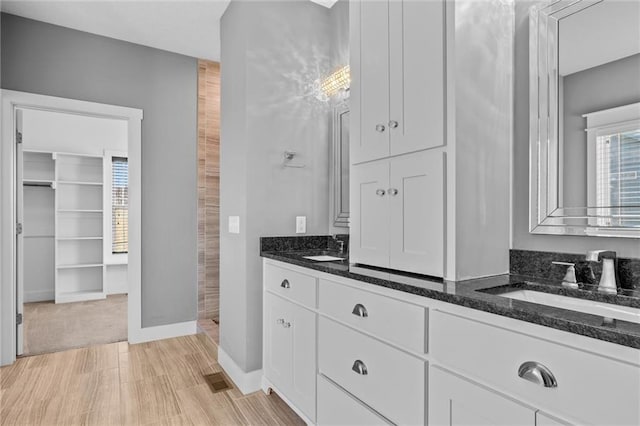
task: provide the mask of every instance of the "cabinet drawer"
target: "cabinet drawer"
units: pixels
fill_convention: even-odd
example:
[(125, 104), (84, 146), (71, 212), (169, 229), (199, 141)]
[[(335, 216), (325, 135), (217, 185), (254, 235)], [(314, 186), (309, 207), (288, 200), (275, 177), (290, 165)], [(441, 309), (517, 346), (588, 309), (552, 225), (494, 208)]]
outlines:
[(370, 409), (320, 375), (318, 375), (318, 410), (317, 423), (319, 426), (326, 425), (345, 426), (358, 425), (366, 426), (373, 425), (385, 425), (389, 424)]
[[(582, 424), (610, 425), (619, 424), (640, 424), (640, 411), (637, 404), (640, 399), (640, 370), (638, 366), (607, 358), (552, 342), (473, 320), (437, 311), (431, 311), (431, 353), (440, 362), (470, 378), (474, 378), (506, 394), (511, 395), (527, 404)], [(518, 376), (519, 366), (528, 361), (535, 361), (547, 367), (557, 380), (557, 387), (546, 387), (524, 380)]]
[(319, 327), (319, 371), (385, 417), (397, 424), (410, 425), (424, 424), (425, 414), (425, 362), (326, 318), (320, 316)]
[(290, 299), (308, 307), (313, 308), (317, 308), (316, 297), (316, 288), (317, 278), (284, 268), (272, 265), (265, 265), (264, 272), (264, 281), (266, 289), (274, 293)]
[(416, 352), (421, 353), (426, 352), (426, 320), (427, 312), (426, 308), (418, 306), (329, 281), (320, 279), (319, 288), (319, 306), (321, 313), (328, 315), (362, 330)]

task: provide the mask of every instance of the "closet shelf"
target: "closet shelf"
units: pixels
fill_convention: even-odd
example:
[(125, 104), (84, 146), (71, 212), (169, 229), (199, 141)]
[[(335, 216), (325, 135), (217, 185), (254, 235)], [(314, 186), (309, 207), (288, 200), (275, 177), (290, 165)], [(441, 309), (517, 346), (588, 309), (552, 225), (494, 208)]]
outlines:
[(106, 294), (102, 291), (96, 290), (86, 290), (84, 291), (64, 292), (60, 292), (56, 294), (56, 303), (65, 303), (82, 301), (91, 300), (97, 300), (106, 298)]
[(101, 186), (104, 184), (101, 182), (81, 181), (74, 181), (61, 180), (57, 181), (58, 184), (69, 185), (80, 185), (97, 186)]
[(58, 265), (57, 264), (56, 269), (71, 269), (88, 268), (92, 268), (103, 267), (103, 263), (96, 263), (94, 264), (78, 264), (62, 265)]
[(41, 179), (23, 179), (22, 181), (24, 186), (31, 186), (46, 187), (50, 187), (52, 186), (54, 182), (53, 180)]
[(58, 209), (57, 211), (60, 213), (103, 213), (103, 209)]
[(56, 238), (56, 240), (61, 241), (67, 241), (86, 240), (101, 240), (104, 238), (100, 236), (85, 236), (83, 237), (60, 237)]

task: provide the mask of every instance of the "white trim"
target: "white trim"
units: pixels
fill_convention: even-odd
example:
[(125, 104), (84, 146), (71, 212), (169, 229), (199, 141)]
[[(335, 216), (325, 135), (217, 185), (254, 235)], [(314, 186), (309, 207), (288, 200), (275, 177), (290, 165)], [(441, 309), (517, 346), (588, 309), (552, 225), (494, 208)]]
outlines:
[(151, 341), (171, 338), (196, 334), (197, 332), (197, 322), (195, 321), (190, 321), (159, 326), (148, 327), (139, 329), (133, 336), (131, 333), (131, 327), (129, 330), (129, 343), (134, 344), (147, 342)]
[(0, 366), (14, 363), (16, 356), (16, 319), (15, 216), (15, 127), (14, 116), (16, 108), (36, 109), (124, 120), (128, 120), (128, 149), (130, 165), (129, 222), (129, 260), (128, 279), (130, 287), (128, 302), (128, 326), (129, 340), (133, 341), (132, 336), (156, 335), (151, 330), (143, 332), (141, 314), (141, 202), (142, 196), (141, 181), (141, 121), (143, 117), (143, 111), (138, 109), (7, 90), (1, 90), (1, 113), (2, 127), (0, 153), (0, 238)]
[(263, 370), (261, 369), (248, 372), (244, 372), (222, 348), (218, 346), (218, 362), (225, 372), (244, 395), (255, 392), (261, 389), (262, 385)]

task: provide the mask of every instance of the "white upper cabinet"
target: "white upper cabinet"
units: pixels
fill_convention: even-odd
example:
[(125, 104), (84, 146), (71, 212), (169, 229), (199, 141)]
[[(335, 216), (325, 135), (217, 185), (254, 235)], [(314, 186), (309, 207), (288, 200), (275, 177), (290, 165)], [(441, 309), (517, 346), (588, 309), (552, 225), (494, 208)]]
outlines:
[(353, 164), (444, 145), (444, 99), (445, 91), (444, 5), (444, 1), (412, 1), (395, 0), (391, 1), (350, 1), (352, 95), (351, 110), (352, 123), (351, 144), (351, 159)]
[(441, 277), (444, 271), (444, 159), (441, 150), (430, 150), (409, 155), (358, 165), (351, 168), (352, 195), (351, 210), (352, 222), (350, 244), (350, 258), (351, 262)]
[(444, 160), (442, 152), (438, 151), (427, 151), (391, 159), (389, 196), (390, 212), (389, 268), (440, 277), (444, 274)]
[(365, 164), (351, 168), (351, 194), (350, 207), (352, 222), (350, 230), (350, 262), (388, 267), (389, 259), (389, 203), (387, 193), (389, 186), (389, 165), (386, 161)]

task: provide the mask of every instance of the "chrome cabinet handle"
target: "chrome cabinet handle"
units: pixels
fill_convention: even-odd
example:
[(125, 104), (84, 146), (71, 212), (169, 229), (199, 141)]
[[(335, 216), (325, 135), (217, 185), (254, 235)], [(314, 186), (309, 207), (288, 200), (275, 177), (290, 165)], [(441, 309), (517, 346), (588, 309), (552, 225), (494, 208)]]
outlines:
[(368, 312), (364, 305), (360, 304), (356, 304), (352, 310), (352, 314), (360, 317), (364, 318), (368, 317)]
[(385, 131), (386, 128), (385, 127), (383, 124), (379, 124), (377, 125), (376, 125), (375, 129), (376, 131), (381, 133)]
[(277, 319), (276, 323), (280, 325), (284, 324), (284, 319), (280, 318), (281, 319)]
[(393, 129), (397, 128), (399, 124), (397, 121), (393, 120), (389, 122), (389, 127)]
[(291, 327), (291, 323), (289, 322), (285, 322), (281, 325), (285, 328), (289, 328)]
[(353, 365), (352, 367), (352, 371), (353, 371), (360, 375), (367, 375), (368, 371), (366, 365), (360, 360), (356, 360)]
[(384, 189), (380, 189), (376, 190), (376, 195), (380, 196), (384, 196), (386, 192), (385, 191)]
[(534, 361), (526, 361), (518, 368), (518, 376), (523, 379), (548, 388), (554, 388), (558, 386), (555, 376), (552, 373), (546, 366)]
[(392, 188), (391, 187), (388, 191), (388, 193), (392, 196), (396, 196), (398, 193), (398, 189)]
[(288, 289), (290, 288), (290, 284), (288, 280), (286, 279), (284, 279), (281, 284), (280, 286), (283, 288)]

